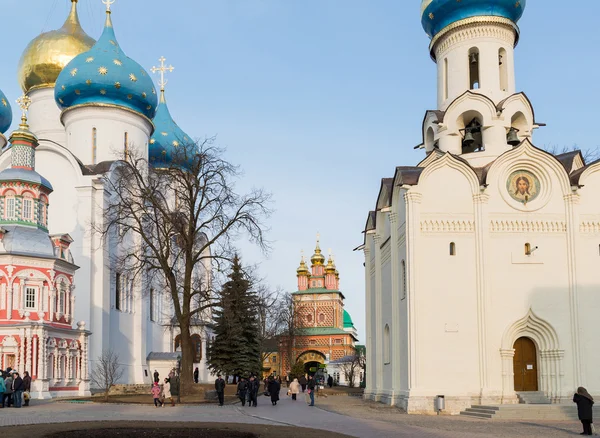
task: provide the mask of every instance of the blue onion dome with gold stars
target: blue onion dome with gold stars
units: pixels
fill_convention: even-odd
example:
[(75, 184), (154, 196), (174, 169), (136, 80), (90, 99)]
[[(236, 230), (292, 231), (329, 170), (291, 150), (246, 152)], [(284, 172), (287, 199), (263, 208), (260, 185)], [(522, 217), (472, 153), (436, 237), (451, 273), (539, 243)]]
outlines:
[(426, 33), (432, 38), (447, 26), (464, 19), (481, 16), (488, 16), (501, 17), (510, 20), (516, 24), (521, 17), (526, 6), (526, 0), (422, 0), (421, 11), (421, 22)]
[[(177, 124), (173, 119), (167, 105), (164, 90), (161, 90), (159, 104), (153, 122), (155, 126), (155, 131), (149, 142), (149, 162), (154, 168), (169, 167), (175, 164), (190, 169), (193, 163), (193, 154), (190, 149), (197, 147), (192, 140)], [(182, 163), (176, 163), (181, 160), (186, 161)]]
[(10, 128), (12, 121), (13, 115), (11, 107), (9, 102), (4, 93), (0, 89), (0, 133), (4, 134)]
[(106, 22), (103, 33), (97, 42), (90, 50), (75, 57), (63, 70), (57, 80), (55, 90), (55, 99), (60, 108), (64, 110), (81, 106), (98, 106), (117, 107), (138, 113), (150, 119), (154, 118), (158, 101), (156, 91), (152, 80), (146, 71), (135, 61), (125, 55), (116, 39), (111, 17), (111, 11), (107, 10)]

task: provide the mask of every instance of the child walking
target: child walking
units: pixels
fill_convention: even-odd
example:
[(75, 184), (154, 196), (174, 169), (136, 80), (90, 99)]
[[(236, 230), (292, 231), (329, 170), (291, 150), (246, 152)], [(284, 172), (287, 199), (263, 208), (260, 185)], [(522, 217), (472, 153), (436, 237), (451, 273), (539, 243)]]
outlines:
[(158, 383), (159, 382), (154, 382), (152, 387), (151, 389), (151, 393), (153, 397), (155, 407), (158, 408), (159, 406), (163, 406), (163, 402), (162, 404), (160, 400), (161, 389)]

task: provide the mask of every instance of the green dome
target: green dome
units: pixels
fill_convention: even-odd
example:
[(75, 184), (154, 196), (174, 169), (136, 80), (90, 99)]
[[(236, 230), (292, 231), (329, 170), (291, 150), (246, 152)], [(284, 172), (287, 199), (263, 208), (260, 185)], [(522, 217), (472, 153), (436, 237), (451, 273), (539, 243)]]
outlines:
[(343, 324), (345, 329), (348, 328), (354, 328), (354, 325), (351, 317), (349, 313), (345, 310), (344, 309), (343, 318)]

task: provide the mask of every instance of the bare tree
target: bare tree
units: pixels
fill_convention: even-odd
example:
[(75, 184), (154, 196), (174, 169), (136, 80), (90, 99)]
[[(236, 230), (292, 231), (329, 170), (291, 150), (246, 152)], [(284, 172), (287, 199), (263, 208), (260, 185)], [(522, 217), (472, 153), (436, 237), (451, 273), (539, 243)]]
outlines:
[(105, 401), (107, 401), (111, 387), (122, 377), (124, 371), (119, 362), (119, 356), (111, 349), (103, 351), (102, 355), (98, 359), (91, 375), (91, 380), (93, 384), (99, 388), (103, 389)]
[(355, 349), (354, 354), (346, 358), (348, 359), (340, 364), (340, 368), (344, 375), (346, 381), (349, 387), (351, 388), (355, 387), (356, 381), (356, 377), (360, 377), (359, 376), (360, 371), (365, 369), (366, 363), (366, 358), (363, 349)]
[(261, 360), (262, 365), (272, 351), (267, 351), (272, 349), (271, 344), (278, 342), (279, 336), (283, 328), (284, 322), (280, 311), (281, 307), (280, 302), (283, 295), (282, 289), (278, 287), (273, 290), (264, 284), (260, 284), (256, 288), (256, 294), (258, 302), (258, 313), (260, 328)]
[(278, 324), (280, 340), (280, 352), (282, 356), (282, 363), (287, 365), (288, 369), (282, 369), (282, 372), (290, 372), (296, 361), (294, 350), (296, 337), (300, 335), (302, 330), (299, 320), (299, 313), (291, 293), (286, 293), (279, 298), (277, 308), (277, 312), (279, 316), (278, 320)]
[(105, 239), (116, 239), (118, 245), (113, 262), (129, 278), (141, 278), (146, 290), (153, 286), (163, 290), (171, 302), (174, 318), (180, 330), (181, 342), (181, 382), (184, 390), (191, 384), (194, 353), (190, 329), (191, 323), (216, 305), (218, 301), (211, 273), (215, 267), (220, 273), (222, 264), (228, 267), (234, 256), (234, 243), (243, 236), (258, 245), (265, 252), (268, 248), (263, 220), (270, 215), (270, 194), (256, 188), (243, 195), (236, 193), (234, 183), (240, 176), (239, 169), (223, 158), (223, 150), (213, 146), (213, 140), (209, 139), (199, 144), (179, 145), (167, 161), (151, 163), (131, 151), (124, 155), (113, 171), (105, 175), (104, 183), (109, 195), (104, 210), (104, 223), (98, 228)]

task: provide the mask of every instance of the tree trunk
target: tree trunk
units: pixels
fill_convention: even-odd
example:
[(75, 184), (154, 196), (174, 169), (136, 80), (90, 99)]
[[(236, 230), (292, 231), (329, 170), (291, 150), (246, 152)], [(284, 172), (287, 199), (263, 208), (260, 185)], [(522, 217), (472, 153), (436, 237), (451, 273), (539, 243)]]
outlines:
[(180, 328), (181, 340), (181, 352), (180, 387), (181, 394), (186, 394), (193, 383), (193, 372), (194, 350), (192, 343), (190, 331), (189, 322), (183, 320)]

